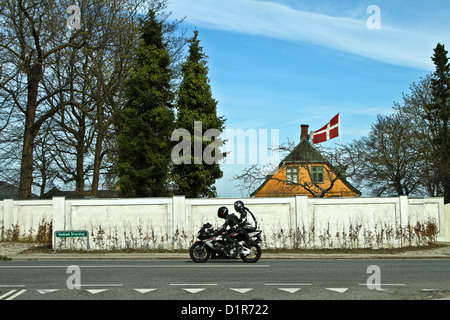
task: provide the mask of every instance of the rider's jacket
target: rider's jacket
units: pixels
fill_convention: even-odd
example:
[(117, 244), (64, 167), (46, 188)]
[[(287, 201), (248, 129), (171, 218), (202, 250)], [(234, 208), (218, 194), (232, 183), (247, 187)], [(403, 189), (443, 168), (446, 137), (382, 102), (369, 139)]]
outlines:
[(243, 210), (240, 211), (240, 218), (239, 220), (241, 221), (240, 226), (241, 226), (245, 229), (251, 230), (255, 230), (257, 226), (257, 223), (255, 218), (248, 208), (244, 207)]
[(225, 222), (218, 230), (218, 232), (222, 232), (226, 230), (228, 226), (231, 229), (237, 229), (239, 226), (239, 220), (237, 216), (233, 214), (230, 214), (225, 221)]

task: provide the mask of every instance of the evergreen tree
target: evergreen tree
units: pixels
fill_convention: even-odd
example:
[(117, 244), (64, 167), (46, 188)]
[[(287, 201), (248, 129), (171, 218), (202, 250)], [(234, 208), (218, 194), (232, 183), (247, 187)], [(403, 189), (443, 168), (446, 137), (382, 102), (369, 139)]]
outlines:
[[(188, 131), (190, 140), (188, 144), (190, 149), (187, 155), (187, 161), (181, 164), (174, 165), (173, 172), (173, 178), (175, 186), (175, 192), (191, 198), (206, 197), (217, 197), (216, 189), (214, 185), (216, 180), (222, 177), (223, 173), (218, 163), (205, 160), (205, 155), (220, 160), (223, 156), (220, 152), (219, 148), (211, 148), (211, 144), (221, 145), (219, 136), (210, 137), (210, 141), (199, 136), (207, 135), (208, 129), (215, 129), (216, 132), (224, 129), (225, 118), (217, 116), (217, 101), (213, 99), (208, 76), (207, 57), (203, 51), (198, 38), (198, 31), (194, 31), (194, 38), (189, 40), (189, 53), (182, 67), (182, 80), (178, 94), (178, 111), (177, 128)], [(201, 150), (196, 150), (195, 145), (201, 145)], [(211, 149), (215, 152), (210, 153)]]
[(175, 125), (175, 120), (172, 103), (174, 96), (171, 90), (171, 59), (164, 42), (162, 22), (157, 20), (154, 12), (150, 11), (146, 19), (141, 21), (141, 41), (136, 50), (136, 55), (133, 69), (124, 89), (125, 103), (123, 110), (119, 113), (118, 162), (116, 167), (119, 178), (118, 184), (123, 196), (147, 197), (152, 196), (165, 196), (169, 195), (168, 186), (168, 179), (170, 166), (171, 142), (170, 138)]
[(434, 50), (434, 54), (432, 58), (436, 68), (431, 80), (431, 85), (432, 99), (431, 103), (426, 106), (426, 117), (430, 124), (434, 132), (433, 136), (435, 137), (433, 141), (434, 149), (434, 162), (436, 167), (438, 180), (442, 184), (444, 192), (444, 198), (446, 203), (450, 203), (450, 130), (449, 126), (450, 114), (450, 65), (448, 55), (444, 45), (439, 43)]

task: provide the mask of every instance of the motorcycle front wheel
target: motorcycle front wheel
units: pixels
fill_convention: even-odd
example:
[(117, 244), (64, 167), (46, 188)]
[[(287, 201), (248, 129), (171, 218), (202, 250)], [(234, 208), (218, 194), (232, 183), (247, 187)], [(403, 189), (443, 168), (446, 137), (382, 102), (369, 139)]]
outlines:
[(189, 252), (190, 256), (193, 261), (197, 263), (203, 263), (207, 261), (210, 257), (211, 253), (210, 249), (201, 242), (196, 242), (190, 247)]
[(241, 254), (241, 258), (244, 262), (249, 263), (255, 263), (260, 259), (262, 252), (262, 251), (259, 245), (255, 243), (250, 243), (252, 244), (246, 245), (246, 248), (250, 250), (252, 253), (249, 255), (245, 255)]

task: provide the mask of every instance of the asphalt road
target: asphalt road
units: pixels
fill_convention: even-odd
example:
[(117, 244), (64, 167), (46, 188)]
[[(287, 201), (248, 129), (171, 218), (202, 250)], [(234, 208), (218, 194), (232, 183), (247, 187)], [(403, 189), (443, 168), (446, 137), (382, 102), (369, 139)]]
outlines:
[(438, 299), (450, 297), (450, 259), (384, 260), (262, 260), (255, 264), (245, 264), (241, 260), (225, 261), (216, 260), (203, 264), (196, 264), (188, 260), (164, 261), (160, 260), (146, 261), (0, 261), (0, 300), (172, 300), (193, 301), (238, 301), (287, 300), (389, 300)]

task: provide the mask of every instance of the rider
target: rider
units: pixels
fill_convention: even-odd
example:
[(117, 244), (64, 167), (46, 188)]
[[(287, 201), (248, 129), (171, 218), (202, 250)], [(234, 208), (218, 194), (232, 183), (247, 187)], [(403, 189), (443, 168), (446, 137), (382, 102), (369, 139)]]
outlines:
[(241, 233), (242, 231), (243, 230), (238, 218), (235, 214), (229, 214), (229, 211), (227, 207), (220, 207), (218, 210), (218, 217), (224, 219), (225, 219), (225, 223), (216, 231), (220, 233), (221, 233), (227, 229), (228, 226), (232, 232), (231, 232), (226, 235), (224, 235), (224, 240), (233, 244), (237, 248), (237, 252), (241, 252), (241, 246), (236, 240), (231, 237), (232, 233), (235, 232)]
[(252, 212), (246, 207), (245, 207), (243, 202), (239, 200), (234, 203), (234, 207), (236, 211), (236, 212), (240, 213), (240, 218), (239, 220), (242, 227), (242, 231), (241, 232), (247, 244), (250, 239), (247, 232), (251, 232), (256, 230), (257, 226), (257, 222)]

